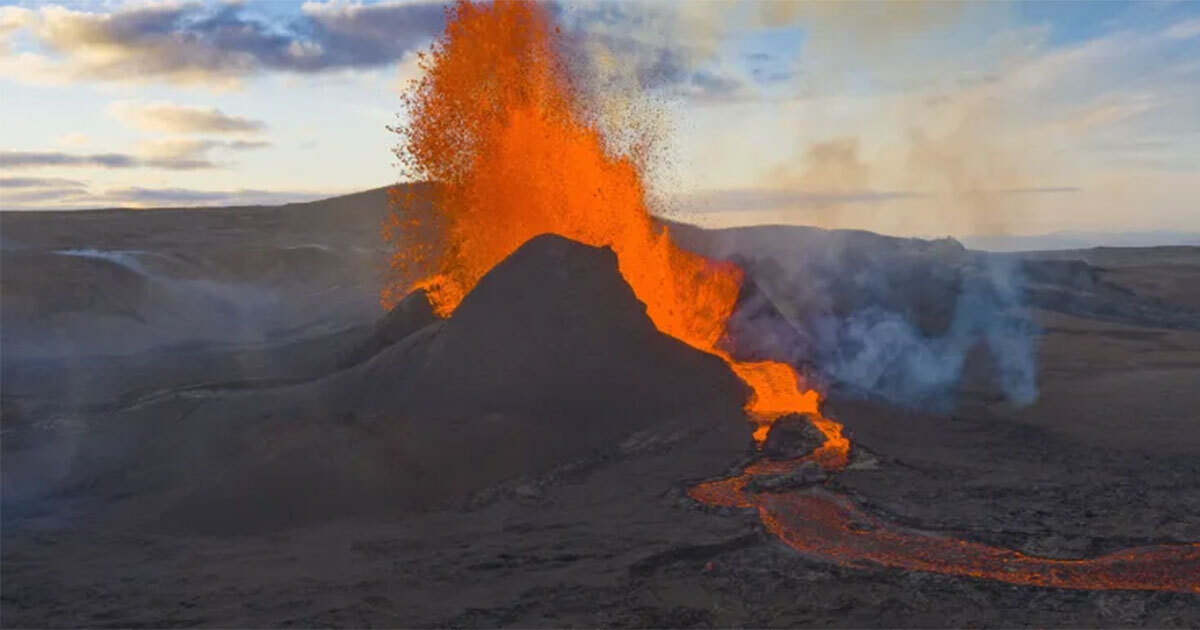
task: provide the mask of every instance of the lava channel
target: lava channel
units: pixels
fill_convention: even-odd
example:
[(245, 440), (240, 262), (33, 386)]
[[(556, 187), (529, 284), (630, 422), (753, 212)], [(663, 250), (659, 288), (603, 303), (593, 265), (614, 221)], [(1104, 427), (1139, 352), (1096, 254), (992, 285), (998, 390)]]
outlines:
[(1014, 584), (1089, 590), (1151, 590), (1200, 593), (1200, 544), (1162, 545), (1126, 549), (1094, 558), (1077, 560), (1055, 559), (1027, 555), (1020, 552), (898, 526), (862, 510), (847, 497), (819, 488), (782, 493), (754, 493), (745, 487), (756, 474), (779, 473), (803, 461), (787, 463), (773, 462), (751, 467), (738, 476), (697, 485), (688, 492), (692, 498), (708, 505), (755, 509), (767, 530), (791, 547), (809, 557), (857, 568), (878, 566), (1000, 581)]

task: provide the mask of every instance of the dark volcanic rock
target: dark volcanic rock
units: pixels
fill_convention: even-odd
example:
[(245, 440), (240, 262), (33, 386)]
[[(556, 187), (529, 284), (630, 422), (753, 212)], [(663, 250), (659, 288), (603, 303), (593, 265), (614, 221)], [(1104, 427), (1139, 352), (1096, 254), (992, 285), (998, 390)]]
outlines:
[(564, 414), (574, 417), (606, 417), (608, 422), (628, 423), (624, 418), (659, 416), (704, 408), (712, 404), (726, 405), (743, 397), (746, 389), (719, 358), (698, 351), (658, 331), (618, 270), (616, 256), (609, 248), (594, 248), (550, 234), (533, 238), (485, 275), (429, 343), (426, 359), (408, 392), (412, 399), (445, 411), (472, 413), (495, 411)]
[(827, 479), (827, 475), (820, 465), (813, 461), (808, 461), (793, 470), (781, 474), (756, 476), (747, 483), (747, 489), (751, 492), (779, 492), (806, 487), (823, 482)]
[(368, 359), (384, 349), (424, 327), (439, 321), (425, 291), (419, 289), (408, 295), (375, 324), (369, 337), (351, 351), (340, 363), (344, 367), (354, 365)]
[(1021, 269), (1026, 279), (1026, 294), (1030, 303), (1042, 309), (1079, 316), (1145, 326), (1185, 330), (1200, 330), (1200, 315), (1194, 310), (1155, 298), (1151, 295), (1141, 296), (1125, 287), (1104, 280), (1101, 274), (1104, 270), (1081, 260), (1049, 260), (1033, 259), (1021, 261)]
[(808, 454), (824, 443), (825, 439), (823, 435), (812, 423), (807, 414), (792, 413), (780, 418), (771, 426), (763, 446), (763, 454), (769, 458), (778, 460), (798, 458)]

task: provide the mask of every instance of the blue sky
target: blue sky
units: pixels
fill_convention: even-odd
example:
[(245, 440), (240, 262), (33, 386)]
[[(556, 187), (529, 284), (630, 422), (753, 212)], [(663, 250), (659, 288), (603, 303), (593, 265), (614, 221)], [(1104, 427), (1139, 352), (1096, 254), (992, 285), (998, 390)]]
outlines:
[[(1200, 231), (1200, 2), (900, 3), (791, 3), (777, 0), (763, 3), (567, 3), (553, 9), (581, 51), (580, 70), (608, 111), (630, 111), (648, 99), (659, 105), (662, 159), (652, 181), (658, 209), (709, 225), (784, 222), (924, 235), (1037, 233), (1063, 229)], [(0, 207), (8, 209), (271, 203), (319, 197), (392, 183), (397, 175), (386, 125), (396, 122), (398, 85), (418, 72), (414, 58), (441, 30), (441, 4), (408, 0), (397, 2), (171, 2), (7, 3), (0, 8)]]

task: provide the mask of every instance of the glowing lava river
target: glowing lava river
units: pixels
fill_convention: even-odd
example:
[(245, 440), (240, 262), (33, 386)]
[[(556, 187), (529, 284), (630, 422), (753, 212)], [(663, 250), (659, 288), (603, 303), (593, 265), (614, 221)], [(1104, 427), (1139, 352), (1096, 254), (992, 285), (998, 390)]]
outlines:
[(789, 546), (806, 555), (848, 566), (879, 566), (1001, 581), (1016, 584), (1078, 589), (1158, 590), (1200, 593), (1200, 544), (1161, 546), (1134, 548), (1086, 560), (1066, 560), (1035, 557), (1010, 550), (900, 527), (865, 512), (847, 498), (819, 488), (785, 493), (753, 493), (746, 486), (756, 474), (775, 474), (793, 467), (801, 462), (780, 462), (750, 467), (740, 476), (699, 485), (689, 490), (690, 497), (710, 505), (756, 509), (764, 526)]
[(432, 204), (394, 194), (394, 210), (384, 236), (396, 246), (392, 266), (397, 280), (382, 293), (384, 305), (393, 304), (413, 289), (425, 289), (439, 315), (448, 316), (485, 273), (535, 235), (551, 232), (589, 245), (610, 247), (616, 253), (620, 270), (658, 330), (724, 360), (752, 391), (746, 409), (760, 443), (775, 420), (789, 413), (804, 413), (825, 438), (824, 445), (800, 461), (753, 464), (739, 476), (694, 487), (691, 498), (712, 505), (757, 509), (765, 528), (803, 554), (850, 566), (878, 565), (1032, 585), (1084, 589), (1146, 589), (1200, 592), (1200, 545), (1147, 547), (1079, 561), (1045, 559), (975, 543), (900, 528), (863, 512), (846, 498), (822, 490), (782, 493), (752, 493), (745, 488), (754, 475), (779, 473), (813, 460), (832, 473), (846, 466), (851, 446), (838, 423), (820, 415), (820, 398), (787, 363), (737, 360), (720, 345), (742, 283), (742, 271), (732, 264), (714, 262), (678, 247), (648, 209), (643, 181), (645, 147), (636, 142), (622, 155), (602, 130), (606, 119), (591, 108), (571, 71), (565, 42), (544, 5), (524, 2), (473, 3), (461, 1), (448, 11), (445, 33), (421, 59), (422, 77), (412, 82), (402, 98), (408, 121), (395, 130), (401, 138), (397, 153), (407, 179), (438, 182)]

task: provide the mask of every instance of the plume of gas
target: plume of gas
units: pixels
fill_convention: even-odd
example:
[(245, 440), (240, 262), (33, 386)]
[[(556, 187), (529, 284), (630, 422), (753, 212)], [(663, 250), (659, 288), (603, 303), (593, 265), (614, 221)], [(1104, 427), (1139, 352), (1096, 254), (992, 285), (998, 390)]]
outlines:
[[(786, 209), (789, 222), (832, 228), (858, 228), (893, 234), (1004, 234), (1032, 219), (1032, 197), (1008, 194), (1012, 190), (1061, 185), (1070, 174), (1046, 152), (1046, 137), (1036, 131), (1039, 118), (1031, 80), (1021, 78), (1039, 33), (1003, 27), (1014, 23), (1011, 7), (945, 2), (864, 3), (848, 6), (827, 3), (782, 1), (756, 5), (760, 25), (802, 28), (805, 36), (791, 84), (796, 95), (778, 126), (780, 140), (794, 144), (793, 157), (763, 175), (757, 186), (828, 196), (829, 203)], [(910, 195), (865, 204), (857, 200), (869, 191), (902, 191)]]
[[(1036, 399), (1036, 329), (1024, 301), (1020, 268), (1013, 258), (969, 252), (952, 240), (930, 241), (884, 238), (866, 233), (797, 228), (752, 228), (711, 233), (700, 238), (702, 251), (741, 261), (755, 290), (746, 293), (730, 321), (730, 336), (741, 355), (780, 360), (796, 366), (805, 366), (840, 388), (910, 406), (950, 408), (962, 384), (999, 391), (1008, 401), (1021, 406)], [(968, 368), (981, 350), (987, 368), (968, 374)]]

